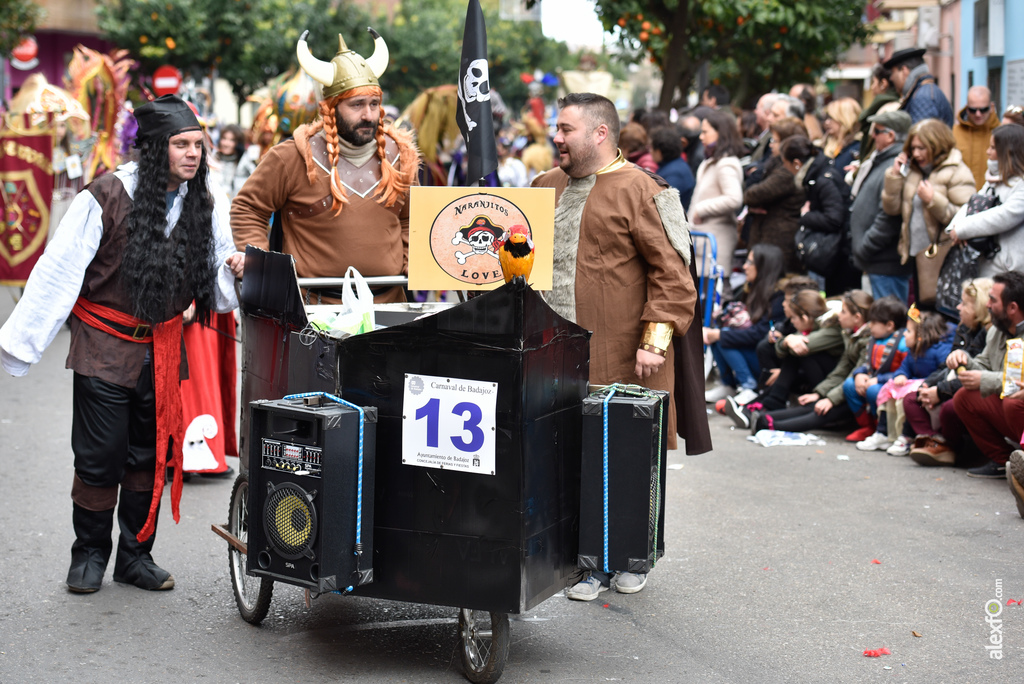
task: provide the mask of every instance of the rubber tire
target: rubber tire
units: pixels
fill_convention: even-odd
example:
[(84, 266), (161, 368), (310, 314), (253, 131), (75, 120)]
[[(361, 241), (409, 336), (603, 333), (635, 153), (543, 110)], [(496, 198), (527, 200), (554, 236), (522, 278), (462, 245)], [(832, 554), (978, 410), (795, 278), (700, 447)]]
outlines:
[[(229, 543), (228, 550), (228, 559), (231, 582), (236, 604), (242, 618), (251, 624), (259, 626), (268, 614), (273, 591), (273, 580), (248, 576), (245, 571), (246, 556)], [(248, 474), (240, 473), (236, 478), (232, 489), (229, 508), (228, 531), (247, 544), (248, 530), (247, 520), (248, 514)]]
[(461, 642), (460, 652), (464, 673), (468, 680), (477, 684), (492, 684), (500, 678), (507, 660), (510, 641), (510, 631), (508, 614), (501, 613), (460, 609), (458, 627), (458, 632)]

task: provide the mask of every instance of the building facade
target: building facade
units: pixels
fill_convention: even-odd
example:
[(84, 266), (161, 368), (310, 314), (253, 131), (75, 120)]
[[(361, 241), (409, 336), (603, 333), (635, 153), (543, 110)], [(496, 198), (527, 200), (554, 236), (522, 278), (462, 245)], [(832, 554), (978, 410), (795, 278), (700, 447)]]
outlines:
[(1024, 105), (1024, 41), (1020, 40), (1024, 27), (1024, 3), (1019, 0), (960, 0), (961, 43), (959, 52), (962, 78), (958, 92), (960, 103), (965, 102), (967, 89), (974, 85), (985, 85), (992, 91), (994, 100), (1001, 113), (1009, 105)]

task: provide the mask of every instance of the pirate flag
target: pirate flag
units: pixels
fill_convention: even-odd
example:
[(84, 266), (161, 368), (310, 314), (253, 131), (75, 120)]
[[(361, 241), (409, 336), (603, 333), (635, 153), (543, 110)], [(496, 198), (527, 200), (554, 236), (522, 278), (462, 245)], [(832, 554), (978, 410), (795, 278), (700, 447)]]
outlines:
[(487, 53), (486, 27), (479, 0), (470, 0), (467, 10), (458, 86), (458, 96), (460, 104), (457, 114), (457, 121), (467, 146), (467, 179), (472, 185), (497, 169), (497, 155), (493, 125)]

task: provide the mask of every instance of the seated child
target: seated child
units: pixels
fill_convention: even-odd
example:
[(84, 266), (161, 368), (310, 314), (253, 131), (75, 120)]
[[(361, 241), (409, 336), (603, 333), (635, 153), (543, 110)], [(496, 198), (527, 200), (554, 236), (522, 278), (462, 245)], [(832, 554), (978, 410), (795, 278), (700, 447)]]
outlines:
[(865, 362), (853, 371), (843, 384), (844, 397), (860, 428), (847, 436), (845, 440), (859, 442), (876, 433), (876, 421), (880, 430), (886, 430), (885, 424), (876, 420), (878, 393), (886, 382), (894, 376), (894, 372), (902, 362), (908, 351), (903, 336), (907, 313), (905, 305), (893, 295), (875, 300), (868, 311), (868, 325), (871, 336), (866, 352)]
[[(803, 289), (794, 294), (788, 299), (789, 322), (793, 325), (795, 332), (776, 341), (776, 353), (781, 360), (780, 372), (771, 386), (748, 405), (752, 409), (760, 408), (771, 411), (785, 408), (791, 391), (795, 389), (802, 377), (804, 383), (812, 387), (821, 382), (835, 366), (844, 346), (841, 330), (835, 316), (830, 312), (822, 295), (817, 290)], [(750, 412), (736, 402), (734, 397), (728, 397), (725, 409), (726, 415), (730, 416), (738, 427), (750, 428)]]
[[(901, 401), (905, 396), (916, 395), (917, 389), (928, 375), (944, 364), (952, 348), (954, 329), (940, 314), (932, 312), (920, 312), (915, 305), (907, 313), (907, 327), (903, 338), (909, 351), (892, 377), (880, 390), (876, 400), (880, 409), (890, 401)], [(877, 431), (856, 446), (860, 450), (869, 451), (888, 447), (887, 453), (897, 456), (907, 455), (914, 438), (913, 434), (900, 434), (895, 443), (890, 447), (888, 436), (883, 432)], [(891, 422), (895, 406), (890, 406), (885, 412)]]
[(789, 301), (796, 292), (806, 289), (818, 291), (819, 287), (817, 281), (805, 275), (795, 275), (786, 279), (782, 289), (784, 294), (783, 307), (785, 317), (784, 321), (770, 321), (770, 330), (768, 335), (761, 339), (756, 349), (761, 371), (758, 385), (758, 389), (762, 391), (773, 384), (780, 371), (780, 359), (776, 353), (775, 346), (780, 336), (791, 334), (796, 332), (789, 320), (791, 313), (789, 309)]
[(861, 362), (870, 339), (867, 323), (867, 314), (873, 300), (870, 294), (861, 290), (851, 290), (843, 295), (841, 309), (837, 315), (838, 323), (843, 332), (844, 350), (833, 370), (808, 393), (798, 397), (798, 406), (779, 410), (765, 411), (752, 410), (751, 414), (752, 431), (771, 429), (798, 432), (806, 432), (831, 427), (838, 427), (853, 422), (853, 416), (846, 403), (842, 388), (843, 382)]

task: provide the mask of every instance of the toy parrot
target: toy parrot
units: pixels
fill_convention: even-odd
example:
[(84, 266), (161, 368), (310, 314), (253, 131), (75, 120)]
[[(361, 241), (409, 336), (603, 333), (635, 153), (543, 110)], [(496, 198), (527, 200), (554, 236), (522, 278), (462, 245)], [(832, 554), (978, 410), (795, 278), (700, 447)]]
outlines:
[(534, 261), (534, 244), (527, 227), (518, 223), (507, 230), (500, 239), (497, 251), (505, 282), (510, 282), (515, 276), (521, 276), (528, 281)]

